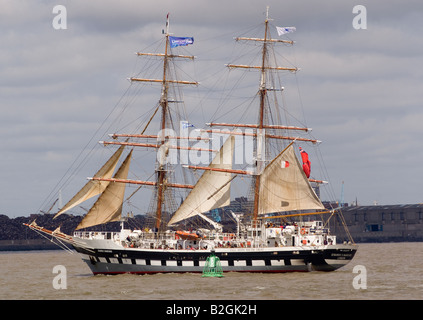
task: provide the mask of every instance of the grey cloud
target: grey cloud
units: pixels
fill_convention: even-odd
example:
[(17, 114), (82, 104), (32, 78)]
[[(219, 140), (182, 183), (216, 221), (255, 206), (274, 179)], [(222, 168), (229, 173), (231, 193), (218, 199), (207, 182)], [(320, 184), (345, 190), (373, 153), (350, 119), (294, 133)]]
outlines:
[[(219, 106), (222, 118), (228, 105), (222, 105), (223, 89), (231, 87), (239, 75), (234, 71), (225, 76), (224, 64), (229, 62), (248, 63), (254, 47), (244, 49), (233, 41), (233, 36), (255, 32), (260, 36), (260, 28), (268, 2), (273, 25), (297, 26), (297, 32), (289, 36), (297, 42), (294, 48), (280, 48), (279, 54), (302, 69), (295, 77), (286, 76), (287, 100), (292, 107), (303, 106), (307, 122), (314, 129), (313, 134), (324, 142), (320, 148), (336, 194), (340, 189), (340, 182), (345, 180), (345, 199), (350, 202), (357, 198), (364, 203), (371, 204), (375, 199), (382, 203), (421, 202), (418, 177), (423, 174), (419, 161), (422, 155), (421, 138), (422, 71), (419, 67), (423, 46), (420, 34), (422, 27), (422, 4), (418, 1), (361, 1), (368, 11), (368, 30), (354, 30), (352, 25), (354, 1), (273, 1), (263, 2), (239, 0), (235, 1), (136, 1), (72, 0), (64, 3), (68, 14), (68, 30), (54, 30), (51, 24), (53, 3), (44, 1), (9, 1), (2, 2), (0, 20), (2, 49), (0, 53), (0, 93), (2, 149), (6, 153), (1, 161), (7, 183), (0, 186), (3, 197), (0, 204), (0, 214), (24, 215), (34, 212), (75, 158), (112, 110), (129, 85), (125, 78), (132, 75), (140, 65), (133, 53), (160, 41), (166, 15), (170, 11), (171, 30), (176, 34), (194, 36), (195, 44), (186, 51), (198, 56), (197, 62), (180, 67), (183, 75), (196, 77), (204, 86), (194, 90), (186, 90), (187, 111), (199, 125), (209, 120)], [(248, 117), (255, 118), (254, 105), (237, 105), (258, 86), (258, 75), (251, 72), (239, 92), (231, 94), (231, 104), (236, 106), (234, 120), (243, 107), (249, 110)], [(132, 120), (154, 107), (158, 97), (152, 93), (154, 88), (146, 88), (133, 109), (127, 110)], [(301, 103), (298, 102), (297, 80), (299, 85)], [(122, 129), (126, 124), (123, 120), (117, 127)], [(26, 165), (28, 158), (33, 159), (32, 165)], [(27, 181), (23, 191), (22, 181)], [(106, 124), (100, 133), (105, 133)]]

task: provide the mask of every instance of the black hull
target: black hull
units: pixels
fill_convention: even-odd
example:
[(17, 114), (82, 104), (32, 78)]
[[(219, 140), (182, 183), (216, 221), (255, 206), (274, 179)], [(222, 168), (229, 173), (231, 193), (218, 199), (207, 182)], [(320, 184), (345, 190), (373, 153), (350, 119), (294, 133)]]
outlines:
[[(355, 255), (357, 248), (353, 246), (331, 246), (334, 248), (291, 247), (291, 249), (285, 248), (265, 248), (245, 250), (227, 249), (219, 249), (214, 252), (220, 260), (223, 272), (254, 272), (267, 273), (325, 271), (333, 271), (347, 264)], [(211, 254), (211, 250), (160, 250), (138, 249), (85, 249), (81, 247), (74, 246), (94, 274), (120, 274), (124, 273), (143, 274), (166, 273), (202, 273), (206, 259)]]

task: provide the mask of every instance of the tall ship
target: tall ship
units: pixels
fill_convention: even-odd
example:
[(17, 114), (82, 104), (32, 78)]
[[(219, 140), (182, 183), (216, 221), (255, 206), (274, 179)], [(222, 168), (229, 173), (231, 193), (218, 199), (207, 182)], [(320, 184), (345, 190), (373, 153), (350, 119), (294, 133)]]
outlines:
[[(178, 101), (177, 94), (183, 86), (198, 85), (195, 81), (179, 80), (175, 75), (175, 61), (195, 58), (188, 55), (178, 54), (178, 50), (195, 42), (193, 37), (176, 37), (169, 33), (169, 15), (164, 30), (164, 53), (137, 53), (141, 58), (156, 59), (161, 63), (161, 78), (156, 79), (137, 77), (130, 78), (132, 83), (152, 83), (161, 88), (159, 101), (137, 133), (111, 133), (108, 141), (100, 141), (104, 145), (115, 148), (112, 155), (76, 194), (55, 214), (55, 218), (91, 199), (92, 205), (71, 236), (59, 230), (49, 230), (33, 222), (26, 224), (29, 228), (79, 253), (94, 275), (131, 273), (136, 274), (202, 272), (209, 256), (213, 254), (219, 258), (223, 272), (286, 272), (333, 271), (346, 265), (355, 255), (357, 246), (352, 239), (338, 239), (329, 229), (329, 220), (343, 220), (340, 208), (325, 208), (316, 191), (324, 181), (310, 178), (310, 163), (304, 146), (320, 142), (299, 134), (310, 132), (310, 128), (283, 124), (280, 116), (281, 108), (275, 97), (285, 89), (277, 84), (278, 73), (296, 73), (297, 67), (278, 67), (273, 51), (279, 45), (292, 45), (294, 41), (272, 38), (268, 12), (264, 22), (264, 38), (238, 37), (236, 41), (250, 43), (258, 50), (260, 63), (256, 65), (228, 64), (229, 69), (241, 69), (257, 71), (259, 86), (255, 94), (257, 105), (249, 106), (248, 111), (256, 114), (257, 123), (234, 123), (212, 122), (206, 124), (206, 129), (197, 129), (188, 121), (177, 121), (181, 116), (172, 114)], [(208, 213), (214, 210), (222, 210), (230, 204), (232, 187), (240, 178), (252, 205), (244, 214), (230, 212), (236, 222), (236, 230), (228, 230)], [(151, 192), (149, 208), (145, 225), (130, 229), (128, 219), (123, 212), (128, 201), (143, 191)], [(134, 153), (155, 149), (154, 168), (145, 181), (139, 178), (145, 171), (133, 175), (134, 170), (144, 166), (144, 158), (136, 157), (139, 162), (134, 166)], [(120, 231), (108, 231), (100, 226), (117, 221), (121, 222)], [(194, 183), (174, 180), (192, 173), (196, 175)], [(292, 32), (293, 28), (275, 28), (280, 36)], [(174, 190), (179, 190), (184, 196), (179, 202)], [(243, 156), (248, 153), (252, 155), (246, 163)], [(124, 191), (132, 186), (130, 194)], [(184, 174), (175, 174), (178, 169)]]

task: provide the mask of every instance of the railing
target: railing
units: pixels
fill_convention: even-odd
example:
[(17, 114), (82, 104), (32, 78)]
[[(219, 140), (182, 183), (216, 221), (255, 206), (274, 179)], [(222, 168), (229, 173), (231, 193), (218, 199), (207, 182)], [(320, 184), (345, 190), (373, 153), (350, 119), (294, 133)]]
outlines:
[(74, 236), (79, 238), (86, 239), (90, 239), (109, 240), (113, 240), (120, 236), (120, 232), (104, 232), (84, 231), (76, 231), (78, 232), (74, 232)]
[[(161, 233), (136, 230), (123, 230), (119, 232), (93, 231), (80, 231), (74, 232), (74, 236), (81, 239), (104, 240), (111, 240), (125, 247), (131, 247), (157, 249), (169, 248), (176, 249), (202, 249), (212, 246), (217, 249), (220, 248), (262, 248), (267, 247), (267, 239), (264, 239), (265, 233), (259, 232), (259, 229), (255, 229), (253, 233), (250, 229), (250, 235), (239, 235), (235, 233), (210, 233), (204, 236), (200, 236), (196, 239), (184, 239), (180, 236), (177, 236), (176, 232)], [(308, 240), (312, 236), (311, 240), (316, 241), (313, 237), (318, 236), (323, 237), (325, 243), (336, 243), (336, 237), (328, 235), (328, 230), (324, 228), (318, 229), (307, 227), (300, 228), (298, 225), (290, 237), (294, 236), (299, 238), (297, 245), (305, 245), (304, 240)]]

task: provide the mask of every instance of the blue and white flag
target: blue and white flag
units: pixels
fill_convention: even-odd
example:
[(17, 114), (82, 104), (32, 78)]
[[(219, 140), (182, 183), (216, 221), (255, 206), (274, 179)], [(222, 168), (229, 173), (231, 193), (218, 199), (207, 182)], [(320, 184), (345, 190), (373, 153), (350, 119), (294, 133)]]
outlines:
[(172, 48), (180, 46), (186, 46), (194, 43), (194, 38), (192, 37), (177, 37), (169, 36), (170, 46)]
[(182, 128), (185, 129), (191, 127), (195, 127), (194, 125), (186, 121), (182, 121), (181, 124), (182, 124)]
[(287, 33), (291, 33), (295, 31), (296, 31), (296, 27), (276, 27), (279, 37), (280, 36)]

